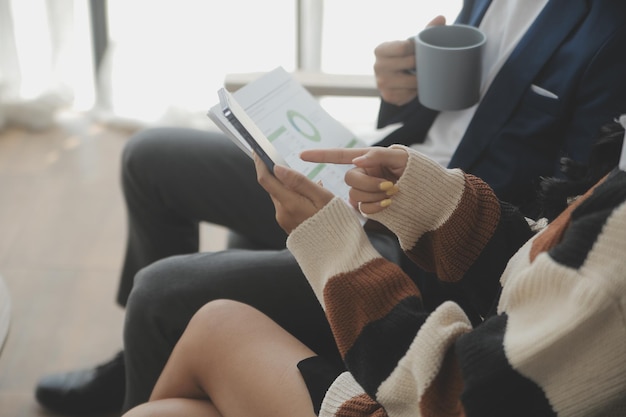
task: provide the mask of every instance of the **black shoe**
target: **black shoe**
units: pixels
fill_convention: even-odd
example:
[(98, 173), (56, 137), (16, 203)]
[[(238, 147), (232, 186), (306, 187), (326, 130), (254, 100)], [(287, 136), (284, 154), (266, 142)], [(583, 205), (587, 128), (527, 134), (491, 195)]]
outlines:
[(110, 361), (91, 369), (87, 369), (44, 376), (37, 385), (35, 395), (38, 402), (48, 410), (63, 414), (81, 415), (120, 412), (122, 408), (125, 394), (125, 370), (123, 352), (120, 352)]

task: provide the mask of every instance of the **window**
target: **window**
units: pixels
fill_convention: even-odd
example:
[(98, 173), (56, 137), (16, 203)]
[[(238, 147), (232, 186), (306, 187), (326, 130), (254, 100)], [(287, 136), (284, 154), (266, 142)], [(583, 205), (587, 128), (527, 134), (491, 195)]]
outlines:
[[(321, 47), (321, 70), (330, 73), (373, 74), (374, 55), (373, 51), (376, 46), (385, 41), (408, 38), (415, 35), (422, 29), (436, 16), (440, 14), (444, 15), (449, 23), (453, 22), (462, 5), (462, 0), (439, 0), (435, 1), (413, 0), (331, 0), (323, 2), (323, 24)], [(334, 116), (352, 128), (360, 137), (374, 132), (379, 103), (379, 98), (326, 97), (321, 100), (324, 107)], [(382, 134), (378, 134), (369, 139), (373, 141)]]
[[(162, 119), (164, 123), (176, 123), (177, 116), (189, 112), (203, 114), (216, 100), (216, 91), (222, 84), (226, 74), (266, 71), (280, 65), (290, 72), (298, 67), (298, 61), (313, 62), (313, 67), (324, 72), (350, 74), (372, 74), (373, 48), (383, 41), (414, 36), (435, 14), (444, 14), (451, 21), (460, 9), (461, 0), (439, 0), (435, 2), (404, 0), (270, 0), (263, 2), (244, 0), (209, 2), (202, 0), (157, 1), (153, 0), (108, 0), (108, 13), (110, 42), (105, 64), (105, 90), (111, 92), (107, 100), (114, 113), (131, 119), (148, 120)], [(353, 125), (365, 122), (364, 128), (372, 128), (378, 105), (377, 98), (323, 98), (322, 103), (333, 115)], [(298, 20), (298, 10), (305, 11)], [(300, 36), (304, 27), (305, 39)]]

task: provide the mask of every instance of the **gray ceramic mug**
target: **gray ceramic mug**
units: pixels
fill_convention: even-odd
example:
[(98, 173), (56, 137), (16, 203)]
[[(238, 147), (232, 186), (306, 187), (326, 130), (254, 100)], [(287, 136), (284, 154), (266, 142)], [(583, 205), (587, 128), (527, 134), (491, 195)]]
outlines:
[(467, 108), (479, 101), (482, 76), (482, 55), (487, 36), (477, 28), (469, 25), (450, 25), (432, 26), (421, 31), (415, 38), (418, 95), (420, 103), (429, 108), (436, 110), (459, 110)]

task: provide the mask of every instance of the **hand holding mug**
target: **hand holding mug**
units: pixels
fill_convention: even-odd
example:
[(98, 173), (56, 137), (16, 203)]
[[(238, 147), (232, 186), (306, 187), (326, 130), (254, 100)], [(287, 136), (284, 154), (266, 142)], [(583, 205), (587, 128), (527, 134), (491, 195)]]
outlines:
[[(385, 102), (399, 106), (406, 104), (415, 98), (417, 94), (417, 80), (414, 73), (416, 67), (415, 54), (415, 45), (413, 39), (384, 42), (376, 48), (374, 52), (375, 56), (374, 71), (377, 84), (381, 97)], [(441, 25), (445, 25), (445, 17), (438, 16), (430, 22), (426, 27)]]

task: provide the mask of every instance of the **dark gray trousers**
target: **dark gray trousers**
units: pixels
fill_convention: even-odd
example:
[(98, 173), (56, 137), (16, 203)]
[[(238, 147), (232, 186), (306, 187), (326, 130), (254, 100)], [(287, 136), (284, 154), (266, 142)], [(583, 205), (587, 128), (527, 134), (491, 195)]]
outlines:
[[(316, 352), (332, 361), (340, 360), (330, 329), (320, 306), (293, 257), (285, 248), (286, 235), (275, 222), (273, 205), (265, 191), (257, 184), (253, 162), (221, 134), (187, 129), (162, 128), (147, 130), (134, 135), (126, 146), (123, 157), (122, 183), (128, 210), (128, 242), (117, 301), (127, 307), (124, 334), (124, 343), (127, 383), (125, 410), (147, 400), (154, 385), (173, 348), (193, 314), (207, 302), (217, 299), (232, 299), (246, 303), (262, 311)], [(254, 249), (234, 249), (213, 253), (199, 253), (199, 224), (203, 221), (227, 227)], [(383, 255), (395, 262), (400, 262), (400, 250), (395, 238), (370, 232), (370, 239)]]

